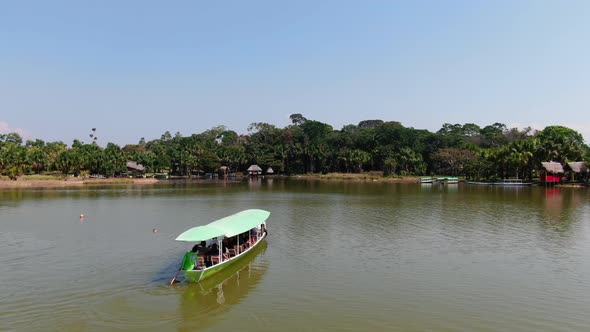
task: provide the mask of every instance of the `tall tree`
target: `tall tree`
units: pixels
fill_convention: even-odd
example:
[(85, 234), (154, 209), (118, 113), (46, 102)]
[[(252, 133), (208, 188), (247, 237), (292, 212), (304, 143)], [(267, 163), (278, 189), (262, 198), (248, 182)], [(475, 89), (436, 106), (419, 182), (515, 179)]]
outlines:
[(539, 155), (547, 161), (551, 160), (560, 162), (577, 161), (582, 160), (587, 149), (581, 134), (574, 130), (563, 126), (549, 126), (538, 133), (537, 137), (540, 143), (540, 148)]

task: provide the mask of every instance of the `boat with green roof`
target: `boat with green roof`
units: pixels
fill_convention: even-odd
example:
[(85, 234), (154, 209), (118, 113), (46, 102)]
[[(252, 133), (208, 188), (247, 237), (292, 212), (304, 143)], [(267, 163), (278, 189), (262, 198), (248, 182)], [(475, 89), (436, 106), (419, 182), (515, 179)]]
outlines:
[(459, 178), (457, 177), (440, 177), (436, 178), (436, 181), (442, 184), (456, 184), (459, 182)]
[(437, 180), (431, 177), (421, 177), (419, 181), (419, 183), (424, 184), (432, 184)]
[[(191, 282), (198, 282), (224, 269), (244, 257), (249, 255), (267, 236), (266, 221), (270, 215), (269, 211), (257, 209), (248, 209), (212, 222), (206, 225), (194, 227), (177, 236), (176, 241), (192, 242), (196, 243), (191, 251), (185, 253), (179, 271), (183, 271), (185, 280)], [(176, 275), (171, 283), (175, 281)]]

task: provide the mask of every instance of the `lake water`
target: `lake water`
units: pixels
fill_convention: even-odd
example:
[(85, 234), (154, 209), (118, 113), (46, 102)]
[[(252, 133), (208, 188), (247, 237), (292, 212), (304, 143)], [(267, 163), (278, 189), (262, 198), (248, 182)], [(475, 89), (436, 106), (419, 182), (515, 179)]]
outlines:
[[(236, 182), (208, 182), (188, 184), (0, 191), (0, 330), (139, 331), (370, 331), (589, 331), (590, 324), (590, 196), (588, 189), (476, 187), (462, 184), (453, 186), (377, 183), (259, 180)], [(173, 241), (176, 236), (185, 230), (248, 208), (258, 208), (272, 211), (268, 223), (269, 236), (252, 258), (235, 268), (199, 284), (178, 283), (168, 287), (183, 254), (191, 245)]]

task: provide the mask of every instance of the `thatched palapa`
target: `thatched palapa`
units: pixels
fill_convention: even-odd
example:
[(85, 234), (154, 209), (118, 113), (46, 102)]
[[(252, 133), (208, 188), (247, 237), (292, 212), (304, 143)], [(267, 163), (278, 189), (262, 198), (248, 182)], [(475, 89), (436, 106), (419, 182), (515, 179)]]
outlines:
[(542, 166), (547, 173), (556, 174), (564, 173), (564, 170), (562, 164), (558, 162), (542, 162)]
[(132, 161), (128, 161), (127, 160), (126, 165), (129, 170), (138, 171), (144, 171), (145, 169), (145, 167), (141, 164), (136, 163), (138, 162)]
[(252, 172), (262, 172), (262, 169), (257, 165), (251, 165), (247, 170), (247, 171)]
[(262, 169), (257, 165), (252, 165), (246, 170), (248, 171), (250, 175), (257, 175), (262, 173)]
[(568, 162), (567, 164), (571, 171), (575, 173), (586, 173), (588, 172), (588, 168), (585, 162), (581, 161), (579, 162)]
[(218, 176), (225, 177), (228, 175), (229, 171), (229, 167), (227, 166), (220, 166), (218, 170)]

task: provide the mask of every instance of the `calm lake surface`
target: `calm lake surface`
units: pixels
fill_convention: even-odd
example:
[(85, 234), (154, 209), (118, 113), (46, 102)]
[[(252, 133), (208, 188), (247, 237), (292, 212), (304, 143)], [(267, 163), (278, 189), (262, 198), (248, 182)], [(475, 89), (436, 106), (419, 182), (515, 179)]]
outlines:
[[(586, 189), (508, 188), (461, 185), (450, 186), (409, 184), (262, 180), (236, 182), (208, 182), (187, 184), (0, 191), (0, 330), (139, 331), (371, 331), (589, 331), (590, 324), (590, 190)], [(184, 230), (249, 208), (270, 210), (267, 242), (240, 266), (200, 284), (179, 283), (168, 287), (183, 254), (192, 245), (173, 241)]]

